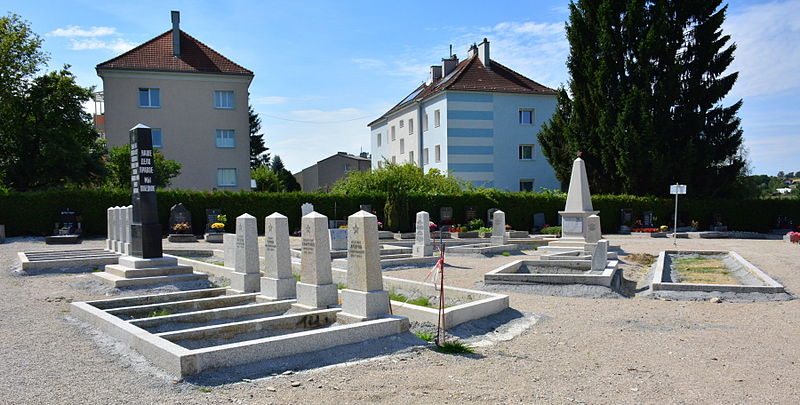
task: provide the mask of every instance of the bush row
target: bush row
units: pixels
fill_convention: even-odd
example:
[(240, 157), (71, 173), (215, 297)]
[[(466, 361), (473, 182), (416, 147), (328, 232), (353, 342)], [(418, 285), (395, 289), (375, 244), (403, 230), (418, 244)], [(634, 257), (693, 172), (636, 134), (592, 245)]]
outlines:
[[(194, 232), (200, 234), (205, 228), (205, 208), (220, 208), (228, 217), (227, 232), (235, 232), (235, 218), (246, 212), (258, 218), (259, 232), (263, 233), (263, 218), (274, 212), (280, 212), (289, 218), (290, 230), (298, 229), (300, 224), (300, 206), (305, 202), (311, 202), (317, 211), (333, 219), (344, 219), (358, 210), (361, 204), (369, 204), (382, 222), (384, 217), (385, 196), (379, 193), (359, 195), (340, 195), (308, 193), (209, 192), (158, 190), (158, 211), (163, 230), (166, 235), (170, 208), (180, 201), (192, 212)], [(130, 204), (130, 193), (104, 190), (55, 190), (49, 191), (0, 193), (0, 224), (5, 224), (7, 236), (34, 235), (48, 235), (52, 233), (59, 211), (65, 208), (77, 210), (81, 215), (85, 234), (99, 236), (106, 234), (106, 208)], [(565, 197), (548, 194), (483, 191), (455, 195), (413, 194), (409, 196), (406, 215), (409, 219), (402, 230), (412, 230), (415, 212), (423, 210), (430, 212), (433, 222), (440, 223), (440, 207), (452, 207), (454, 224), (466, 224), (466, 211), (472, 208), (478, 218), (486, 219), (489, 208), (501, 208), (506, 214), (506, 221), (516, 230), (530, 230), (533, 225), (533, 214), (543, 212), (548, 224), (557, 225), (558, 211), (564, 209)], [(679, 219), (686, 223), (697, 219), (706, 230), (715, 215), (719, 215), (723, 223), (733, 230), (764, 232), (774, 227), (777, 216), (786, 216), (800, 224), (800, 199), (730, 200), (697, 200), (687, 197), (680, 200)], [(655, 226), (671, 224), (674, 200), (668, 199), (622, 195), (600, 195), (592, 197), (594, 209), (599, 211), (603, 230), (609, 233), (616, 232), (620, 225), (620, 209), (632, 208), (634, 218), (641, 218), (644, 211), (652, 211), (656, 217)]]

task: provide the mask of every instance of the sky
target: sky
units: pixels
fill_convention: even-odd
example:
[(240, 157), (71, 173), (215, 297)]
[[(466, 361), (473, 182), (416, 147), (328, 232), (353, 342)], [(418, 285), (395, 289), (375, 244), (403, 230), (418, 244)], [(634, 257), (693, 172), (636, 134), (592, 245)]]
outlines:
[[(103, 88), (94, 66), (171, 29), (170, 10), (181, 11), (181, 29), (256, 74), (250, 88), (250, 102), (261, 118), (266, 142), (272, 155), (280, 155), (289, 171), (296, 172), (339, 151), (357, 153), (370, 150), (368, 123), (376, 119), (425, 80), (431, 65), (441, 64), (450, 47), (463, 60), (469, 46), (487, 37), (491, 43), (491, 58), (538, 82), (555, 89), (569, 80), (565, 63), (570, 49), (564, 35), (568, 1), (407, 1), (402, 3), (375, 1), (119, 1), (75, 0), (63, 1), (0, 1), (5, 12), (17, 13), (30, 22), (32, 29), (44, 39), (43, 49), (51, 55), (46, 71), (69, 64), (80, 85)], [(739, 72), (739, 80), (724, 101), (725, 106), (744, 99), (740, 114), (752, 174), (800, 171), (800, 113), (800, 44), (800, 0), (758, 1), (728, 1), (729, 13), (722, 30), (738, 45), (730, 72)]]

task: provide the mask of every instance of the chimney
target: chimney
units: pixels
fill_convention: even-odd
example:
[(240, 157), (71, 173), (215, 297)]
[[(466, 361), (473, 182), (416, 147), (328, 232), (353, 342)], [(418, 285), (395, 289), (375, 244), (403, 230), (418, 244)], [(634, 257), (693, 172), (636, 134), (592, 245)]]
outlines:
[(455, 68), (458, 64), (458, 59), (456, 55), (452, 55), (447, 59), (442, 59), (443, 73), (442, 71), (443, 76), (446, 76), (450, 74)]
[(426, 82), (427, 85), (430, 85), (438, 80), (442, 77), (442, 66), (435, 66), (435, 65), (430, 67), (430, 73), (427, 81)]
[(171, 11), (172, 29), (173, 54), (176, 58), (181, 56), (180, 41), (180, 11)]
[(485, 67), (490, 68), (490, 48), (488, 39), (484, 38), (482, 43), (478, 44), (477, 50), (478, 56), (481, 61)]

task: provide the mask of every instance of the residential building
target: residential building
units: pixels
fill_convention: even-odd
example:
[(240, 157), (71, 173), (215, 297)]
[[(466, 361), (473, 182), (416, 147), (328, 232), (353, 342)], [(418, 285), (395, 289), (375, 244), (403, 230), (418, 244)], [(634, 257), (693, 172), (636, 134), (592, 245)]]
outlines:
[(304, 169), (293, 175), (301, 186), (301, 191), (306, 192), (312, 192), (321, 189), (328, 191), (335, 182), (343, 178), (349, 173), (353, 171), (370, 171), (371, 161), (368, 152), (363, 152), (358, 156), (339, 151), (338, 153), (329, 157), (319, 161), (315, 164)]
[(246, 190), (250, 189), (249, 151), (248, 88), (254, 76), (253, 72), (233, 62), (179, 29), (179, 12), (172, 11), (172, 29), (114, 58), (99, 64), (96, 69), (103, 82), (105, 133), (110, 147), (129, 143), (129, 129), (140, 123), (153, 128), (153, 144), (168, 158), (182, 163), (181, 174), (172, 181), (172, 188), (204, 190)]
[(490, 59), (489, 41), (485, 38), (481, 44), (471, 46), (467, 59), (460, 62), (454, 54), (442, 61), (442, 66), (432, 66), (427, 80), (381, 117), (369, 124), (371, 135), (372, 168), (382, 167), (384, 161), (415, 164), (427, 170), (437, 169), (471, 182), (476, 185), (512, 191), (528, 191), (542, 188), (559, 189), (560, 185), (539, 146), (537, 136), (542, 124), (548, 120), (556, 109), (556, 92)]

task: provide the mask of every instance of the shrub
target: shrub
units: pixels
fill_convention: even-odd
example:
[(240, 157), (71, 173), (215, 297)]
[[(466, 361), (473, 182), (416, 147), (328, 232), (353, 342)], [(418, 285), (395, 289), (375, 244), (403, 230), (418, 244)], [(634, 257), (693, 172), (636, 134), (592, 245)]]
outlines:
[(543, 228), (542, 227), (541, 232), (545, 234), (550, 234), (555, 235), (560, 234), (562, 230), (562, 226), (552, 226), (550, 227)]

